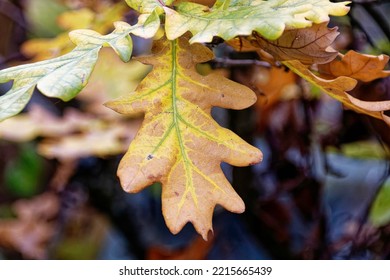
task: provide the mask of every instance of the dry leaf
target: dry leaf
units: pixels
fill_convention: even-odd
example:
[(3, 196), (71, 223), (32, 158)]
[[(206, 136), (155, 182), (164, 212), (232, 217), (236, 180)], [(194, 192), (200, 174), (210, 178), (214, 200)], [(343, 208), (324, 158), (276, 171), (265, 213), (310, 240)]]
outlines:
[(317, 76), (312, 73), (309, 68), (298, 61), (285, 61), (284, 64), (297, 74), (309, 82), (323, 90), (326, 93), (343, 103), (346, 107), (355, 111), (361, 113), (383, 120), (390, 125), (390, 118), (383, 113), (385, 111), (390, 109), (390, 101), (363, 101), (358, 99), (347, 93), (347, 91), (353, 90), (358, 82), (354, 79), (349, 77), (343, 76), (328, 80)]
[(372, 81), (376, 79), (388, 77), (390, 76), (390, 71), (384, 70), (390, 58), (386, 55), (374, 56), (373, 55), (361, 54), (351, 50), (346, 53), (345, 55), (339, 54), (340, 59), (335, 59), (329, 63), (318, 66), (318, 70), (321, 75), (326, 75), (326, 77), (332, 77), (347, 76), (364, 82), (368, 82)]
[(229, 41), (228, 43), (236, 49), (240, 51), (257, 51), (260, 49), (264, 50), (273, 56), (277, 61), (295, 60), (299, 60), (301, 63), (309, 65), (314, 64), (322, 64), (331, 61), (339, 54), (332, 48), (330, 46), (338, 35), (337, 28), (328, 29), (327, 25), (328, 21), (320, 24), (315, 24), (310, 27), (299, 29), (293, 29), (285, 30), (281, 37), (274, 41), (268, 40), (256, 33), (251, 36), (245, 38), (241, 37)]
[(315, 24), (310, 27), (302, 29), (294, 29), (286, 30), (279, 39), (272, 41), (267, 40), (257, 34), (253, 34), (257, 41), (251, 43), (253, 44), (257, 43), (259, 47), (263, 49), (275, 57), (275, 59), (280, 61), (291, 60), (299, 60), (301, 63), (309, 65), (314, 64), (322, 64), (333, 60), (337, 56), (338, 52), (333, 49), (330, 46), (338, 35), (337, 28), (328, 29), (327, 22), (319, 24)]
[(121, 162), (118, 171), (122, 186), (129, 192), (137, 192), (155, 182), (162, 182), (162, 204), (164, 218), (171, 232), (178, 233), (187, 222), (192, 222), (196, 230), (206, 239), (212, 223), (213, 208), (218, 204), (233, 212), (243, 212), (244, 204), (225, 177), (220, 166), (222, 161), (238, 166), (258, 163), (262, 156), (259, 150), (249, 145), (232, 132), (219, 126), (210, 116), (212, 106), (239, 109), (247, 108), (257, 100), (255, 94), (247, 88), (216, 74), (202, 76), (196, 73), (195, 64), (207, 61), (213, 58), (212, 51), (200, 44), (189, 45), (187, 36), (178, 40), (170, 41), (164, 39), (156, 41), (152, 51), (154, 55), (137, 58), (140, 62), (154, 65), (153, 69), (140, 84), (136, 91), (116, 101), (108, 102), (107, 106), (120, 113), (131, 115), (145, 112), (145, 119), (141, 128)]

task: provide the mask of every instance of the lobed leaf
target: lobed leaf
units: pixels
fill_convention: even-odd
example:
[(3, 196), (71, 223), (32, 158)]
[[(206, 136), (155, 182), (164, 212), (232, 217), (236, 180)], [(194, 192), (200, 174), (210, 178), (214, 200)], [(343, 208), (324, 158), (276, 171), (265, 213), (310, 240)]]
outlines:
[(104, 34), (112, 31), (112, 23), (121, 20), (126, 12), (128, 12), (128, 7), (125, 3), (121, 2), (108, 7), (100, 12), (94, 12), (91, 10), (86, 8), (64, 12), (57, 19), (58, 25), (65, 31), (53, 38), (42, 38), (29, 40), (23, 44), (21, 50), (24, 55), (32, 58), (34, 62), (51, 58), (70, 52), (74, 48), (74, 44), (69, 39), (68, 33), (72, 30), (79, 29), (83, 29), (87, 28)]
[(374, 226), (378, 227), (385, 226), (389, 223), (390, 219), (390, 181), (388, 180), (387, 180), (380, 190), (375, 199), (373, 203), (373, 205), (369, 214), (369, 220)]
[(234, 1), (219, 1), (211, 8), (196, 3), (186, 2), (178, 4), (175, 10), (168, 7), (164, 7), (166, 15), (166, 24), (165, 28), (168, 39), (172, 40), (189, 31), (194, 35), (189, 42), (211, 42), (214, 36), (218, 36), (225, 40), (229, 40), (239, 35), (244, 36), (251, 35), (254, 30), (268, 40), (275, 40), (281, 36), (286, 28), (290, 29), (294, 29), (310, 27), (313, 23), (318, 24), (329, 21), (329, 15), (340, 16), (345, 14), (350, 10), (346, 5), (350, 2), (345, 2), (333, 3), (327, 0), (278, 0), (260, 1), (236, 0)]
[(148, 14), (154, 12), (152, 11), (156, 11), (159, 13), (163, 12), (162, 7), (162, 2), (166, 5), (168, 5), (172, 4), (173, 0), (160, 0), (162, 1), (154, 0), (126, 0), (126, 3), (133, 9), (141, 13), (142, 14)]
[(13, 85), (11, 89), (0, 98), (0, 121), (17, 114), (24, 108), (30, 99), (36, 85), (45, 96), (60, 98), (65, 101), (72, 99), (85, 87), (98, 58), (98, 53), (103, 46), (111, 46), (124, 62), (130, 59), (132, 51), (132, 40), (128, 33), (141, 34), (147, 37), (152, 37), (157, 31), (160, 25), (159, 17), (157, 13), (153, 13), (144, 21), (132, 26), (124, 22), (116, 22), (114, 31), (107, 35), (102, 35), (94, 31), (88, 30), (77, 30), (70, 33), (69, 35), (72, 41), (78, 46), (69, 53), (59, 57), (44, 61), (9, 68), (0, 71), (0, 84), (13, 80)]
[(348, 108), (360, 113), (368, 115), (385, 121), (390, 126), (390, 117), (384, 114), (384, 111), (390, 110), (390, 101), (365, 101), (358, 99), (347, 93), (349, 91), (356, 87), (357, 80), (353, 78), (345, 76), (340, 76), (334, 79), (327, 79), (314, 75), (309, 69), (309, 68), (298, 61), (286, 61), (282, 63), (285, 65), (297, 74), (309, 82), (318, 87), (326, 93), (343, 103)]
[(343, 76), (348, 76), (364, 82), (370, 82), (376, 79), (388, 77), (390, 76), (390, 70), (384, 70), (390, 58), (386, 55), (375, 56), (371, 55), (361, 54), (351, 50), (346, 53), (345, 55), (339, 54), (340, 59), (337, 59), (326, 64), (320, 65), (318, 67), (319, 72), (323, 75), (334, 77)]
[(295, 60), (299, 60), (301, 63), (309, 65), (314, 64), (323, 64), (332, 61), (337, 56), (338, 52), (333, 49), (330, 46), (339, 34), (336, 27), (331, 29), (327, 27), (327, 22), (319, 24), (315, 24), (310, 27), (299, 29), (294, 29), (286, 30), (278, 40), (271, 41), (264, 38), (255, 33), (251, 41), (253, 45), (257, 46), (271, 54), (277, 61)]
[(109, 102), (105, 105), (120, 113), (130, 115), (145, 112), (145, 118), (142, 126), (119, 165), (118, 175), (125, 190), (129, 192), (137, 192), (155, 182), (162, 182), (162, 205), (164, 218), (171, 232), (178, 233), (187, 222), (192, 222), (196, 230), (206, 239), (211, 228), (213, 209), (217, 203), (233, 212), (244, 212), (244, 203), (235, 192), (221, 170), (220, 165), (222, 161), (238, 166), (242, 166), (259, 162), (262, 156), (260, 151), (248, 144), (232, 132), (219, 126), (211, 117), (212, 106), (236, 109), (246, 108), (256, 101), (256, 96), (250, 89), (216, 74), (202, 76), (196, 72), (195, 65), (213, 58), (212, 52), (200, 44), (189, 45), (187, 37), (172, 41), (164, 39), (155, 42), (152, 51), (154, 55), (137, 58), (141, 63), (154, 65), (153, 69), (133, 93), (118, 100)]

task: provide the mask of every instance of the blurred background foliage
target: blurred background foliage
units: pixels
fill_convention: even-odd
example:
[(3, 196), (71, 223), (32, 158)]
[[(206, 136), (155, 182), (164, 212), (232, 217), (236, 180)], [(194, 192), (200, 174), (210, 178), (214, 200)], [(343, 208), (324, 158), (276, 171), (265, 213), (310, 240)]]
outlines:
[[(156, 184), (138, 194), (127, 194), (121, 188), (115, 174), (120, 158), (137, 132), (142, 117), (130, 119), (104, 108), (103, 103), (133, 90), (151, 68), (136, 62), (122, 63), (111, 50), (103, 49), (89, 85), (76, 99), (66, 103), (34, 93), (32, 101), (22, 114), (0, 124), (0, 259), (390, 259), (390, 192), (389, 159), (390, 135), (388, 127), (380, 121), (346, 110), (336, 101), (326, 96), (284, 68), (272, 68), (257, 62), (256, 54), (235, 52), (229, 47), (218, 42), (212, 45), (217, 59), (198, 68), (203, 75), (215, 70), (250, 87), (258, 94), (258, 104), (241, 112), (215, 108), (213, 113), (216, 120), (262, 150), (265, 156), (264, 161), (256, 166), (238, 169), (223, 164), (223, 169), (248, 208), (244, 214), (236, 215), (217, 207), (214, 217), (214, 235), (205, 243), (188, 224), (176, 237), (167, 230), (161, 214), (160, 185)], [(123, 20), (134, 24), (138, 15), (129, 9), (123, 1), (96, 0), (0, 0), (0, 68), (62, 55), (74, 47), (67, 37), (68, 30), (88, 27), (104, 34), (112, 30), (112, 21)], [(331, 20), (330, 24), (339, 26), (340, 33), (334, 47), (343, 52), (351, 49), (370, 54), (390, 54), (390, 5), (388, 1), (360, 0), (351, 2), (351, 11), (348, 16)], [(390, 99), (390, 77), (360, 84), (352, 93), (358, 97)], [(135, 38), (135, 55), (149, 53), (151, 41)], [(3, 83), (0, 87), (1, 95), (11, 86)], [(214, 1), (202, 1), (209, 5)]]

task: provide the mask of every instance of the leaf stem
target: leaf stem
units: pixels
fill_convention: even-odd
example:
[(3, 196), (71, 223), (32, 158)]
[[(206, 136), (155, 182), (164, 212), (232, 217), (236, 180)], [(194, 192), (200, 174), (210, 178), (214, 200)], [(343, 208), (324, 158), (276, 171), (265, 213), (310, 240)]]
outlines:
[(239, 59), (221, 58), (214, 58), (213, 61), (214, 62), (218, 65), (221, 65), (222, 67), (229, 66), (245, 66), (254, 65), (263, 67), (267, 68), (271, 68), (272, 66), (271, 64), (265, 61), (261, 61), (252, 59)]
[(160, 4), (161, 6), (166, 7), (165, 2), (164, 4), (163, 0), (157, 0)]

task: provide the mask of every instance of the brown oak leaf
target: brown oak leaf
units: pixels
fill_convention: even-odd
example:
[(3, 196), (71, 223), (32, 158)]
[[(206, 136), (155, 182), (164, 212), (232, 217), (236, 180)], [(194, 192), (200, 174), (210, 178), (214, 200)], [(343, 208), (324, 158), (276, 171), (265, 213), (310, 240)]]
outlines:
[(347, 76), (359, 80), (363, 82), (368, 82), (372, 81), (376, 79), (388, 77), (390, 76), (390, 71), (383, 70), (389, 61), (389, 57), (386, 55), (381, 55), (377, 56), (358, 53), (350, 49), (345, 55), (339, 54), (340, 59), (336, 59), (326, 64), (318, 65), (318, 70), (320, 74), (332, 77)]

